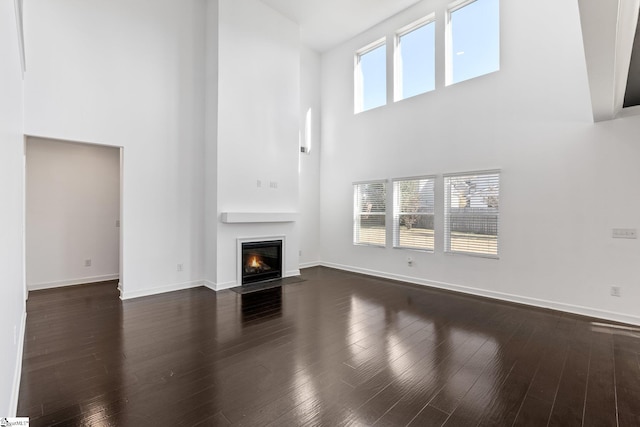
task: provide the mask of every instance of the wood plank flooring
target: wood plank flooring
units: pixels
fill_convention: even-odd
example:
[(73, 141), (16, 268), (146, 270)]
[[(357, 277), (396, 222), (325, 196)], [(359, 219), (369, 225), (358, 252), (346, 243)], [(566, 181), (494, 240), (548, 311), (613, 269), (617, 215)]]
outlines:
[(31, 426), (152, 426), (167, 425), (190, 426), (556, 426), (640, 426), (640, 331), (597, 325), (592, 319), (486, 300), (319, 267), (302, 271), (305, 281), (247, 295), (199, 288), (120, 302), (115, 281), (30, 293), (18, 416), (30, 416)]

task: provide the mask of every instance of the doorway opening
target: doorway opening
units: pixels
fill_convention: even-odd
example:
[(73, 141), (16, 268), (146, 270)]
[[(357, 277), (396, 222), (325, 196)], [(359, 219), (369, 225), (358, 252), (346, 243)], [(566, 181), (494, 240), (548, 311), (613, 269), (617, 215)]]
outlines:
[(123, 148), (40, 137), (25, 136), (25, 255), (26, 283), (28, 291), (99, 282), (119, 280), (122, 287), (122, 229), (121, 225)]

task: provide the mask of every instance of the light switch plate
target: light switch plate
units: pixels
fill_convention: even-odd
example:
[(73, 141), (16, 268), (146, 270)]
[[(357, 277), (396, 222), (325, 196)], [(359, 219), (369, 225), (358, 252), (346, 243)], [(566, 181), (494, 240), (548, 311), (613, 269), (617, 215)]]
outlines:
[(629, 239), (637, 239), (637, 229), (619, 229), (617, 228), (612, 230), (612, 237), (614, 238)]

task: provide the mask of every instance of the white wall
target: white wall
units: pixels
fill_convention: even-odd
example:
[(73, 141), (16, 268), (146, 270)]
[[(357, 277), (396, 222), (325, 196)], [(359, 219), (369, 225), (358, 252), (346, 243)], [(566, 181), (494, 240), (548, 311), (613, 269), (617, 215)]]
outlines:
[(217, 193), (218, 173), (217, 169), (218, 111), (218, 54), (219, 0), (206, 0), (206, 28), (205, 51), (205, 143), (203, 160), (204, 164), (204, 191), (203, 198), (205, 205), (205, 211), (203, 219), (204, 235), (204, 278), (206, 286), (215, 289), (217, 278)]
[[(204, 220), (203, 179), (205, 84), (205, 2), (201, 0), (97, 0), (93, 2), (32, 0), (25, 3), (25, 24), (28, 71), (25, 80), (25, 133), (30, 135), (124, 147), (122, 227), (123, 237), (123, 261), (121, 282), (124, 286), (124, 298), (198, 285), (203, 277)], [(184, 264), (184, 271), (177, 272), (177, 264)]]
[[(218, 61), (217, 205), (218, 217), (206, 219), (218, 221), (222, 212), (298, 212), (298, 143), (300, 88), (299, 26), (258, 0), (219, 1)], [(217, 287), (236, 285), (236, 241), (237, 237), (286, 236), (285, 271), (292, 275), (298, 271), (298, 226), (294, 223), (225, 224), (218, 222), (217, 239)], [(275, 183), (278, 188), (271, 188), (271, 183)]]
[[(286, 272), (298, 272), (298, 223), (230, 225), (219, 222), (221, 211), (298, 212), (298, 135), (300, 92), (299, 27), (258, 0), (226, 2), (198, 0), (179, 2), (173, 0), (97, 1), (87, 5), (68, 0), (53, 3), (42, 0), (33, 0), (26, 5), (27, 60), (32, 64), (25, 83), (26, 133), (36, 136), (124, 147), (122, 226), (123, 240), (122, 278), (125, 298), (199, 285), (236, 284), (236, 237), (287, 235)], [(184, 272), (177, 272), (177, 264), (184, 264)]]
[(24, 178), (24, 162), (22, 129), (23, 125), (22, 108), (22, 91), (23, 87), (14, 8), (14, 1), (2, 0), (0, 4), (0, 80), (0, 158), (0, 220), (2, 227), (0, 242), (0, 301), (2, 301), (2, 320), (0, 324), (0, 373), (0, 416), (14, 416), (16, 412), (22, 353), (22, 342), (24, 334), (25, 300), (23, 252), (24, 214), (23, 206)]
[[(435, 10), (437, 19), (437, 64), (444, 64), (443, 21), (446, 1), (424, 1), (322, 56), (322, 116), (321, 207), (328, 207), (321, 214), (321, 257), (328, 265), (457, 290), (631, 322), (640, 323), (640, 272), (637, 267), (640, 256), (640, 240), (612, 240), (611, 228), (640, 228), (640, 200), (637, 196), (640, 120), (640, 116), (597, 124), (591, 122), (590, 101), (577, 2), (538, 1), (533, 8), (530, 2), (501, 2), (501, 71), (445, 88), (442, 67), (437, 71), (436, 91), (355, 115), (353, 111), (353, 52), (382, 36), (393, 37), (395, 30)], [(434, 254), (352, 246), (352, 181), (491, 169), (501, 168), (500, 260), (443, 254), (443, 179), (438, 179), (436, 227), (436, 250)], [(611, 285), (623, 287), (620, 299), (609, 295)], [(414, 267), (407, 266), (406, 256), (414, 257)]]
[[(28, 138), (26, 146), (26, 284), (30, 290), (116, 279), (119, 272), (119, 229), (116, 225), (120, 214), (120, 154), (118, 148), (34, 138)], [(85, 266), (85, 260), (91, 260), (91, 266)]]
[(311, 148), (307, 154), (300, 154), (300, 182), (299, 186), (300, 216), (300, 267), (317, 265), (320, 259), (319, 247), (320, 237), (320, 163), (321, 135), (320, 110), (321, 106), (320, 91), (320, 56), (316, 51), (301, 45), (300, 52), (301, 59), (300, 90), (300, 138), (305, 138), (306, 117), (310, 109)]

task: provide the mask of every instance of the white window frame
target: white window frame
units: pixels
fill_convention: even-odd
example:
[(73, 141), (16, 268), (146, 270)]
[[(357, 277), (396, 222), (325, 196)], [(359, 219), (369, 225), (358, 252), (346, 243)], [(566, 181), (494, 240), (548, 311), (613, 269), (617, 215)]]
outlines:
[[(435, 25), (435, 13), (432, 13), (396, 31), (394, 39), (394, 102), (397, 102), (406, 99), (403, 95), (403, 66), (401, 46), (401, 38), (406, 35), (422, 27), (434, 23)], [(430, 91), (419, 93), (422, 94)], [(434, 55), (435, 53), (435, 47), (434, 45)], [(434, 74), (436, 71), (434, 66), (434, 68)]]
[[(387, 243), (387, 239), (386, 237), (388, 224), (387, 220), (388, 202), (387, 204), (388, 194), (388, 180), (377, 180), (354, 182), (353, 185), (353, 244), (357, 246), (368, 246), (385, 248)], [(385, 184), (385, 192), (387, 195), (384, 200), (385, 202), (385, 210), (383, 213), (379, 212), (369, 212), (365, 215), (374, 216), (381, 216), (385, 218), (384, 237), (384, 244), (378, 244), (365, 242), (361, 242), (360, 233), (359, 218), (364, 214), (360, 208), (358, 194), (358, 186), (365, 185), (367, 184)]]
[[(405, 213), (399, 211), (400, 205), (400, 195), (398, 191), (396, 191), (396, 183), (407, 181), (432, 180), (433, 186), (433, 190), (434, 208), (432, 213), (418, 213), (415, 215), (428, 216), (433, 216), (435, 221), (436, 202), (435, 195), (436, 175), (427, 175), (425, 176), (398, 178), (393, 178), (393, 247), (399, 249), (406, 249), (419, 251), (433, 253), (435, 249), (435, 235), (434, 238), (434, 243), (433, 247), (429, 248), (410, 246), (404, 246), (400, 245), (399, 227), (400, 215)], [(435, 223), (434, 225), (434, 234), (435, 232)]]
[[(451, 18), (453, 13), (479, 0), (461, 0), (449, 4), (445, 16), (445, 86), (449, 86), (456, 83), (453, 82), (453, 54)], [(479, 77), (487, 74), (475, 76)], [(498, 66), (497, 72), (500, 68)]]
[[(499, 207), (501, 203), (500, 189), (502, 176), (500, 169), (489, 170), (455, 173), (444, 174), (444, 246), (444, 252), (448, 254), (457, 254), (494, 259), (499, 259), (500, 249), (500, 222)], [(498, 197), (496, 241), (496, 254), (459, 250), (452, 250), (451, 245), (452, 241), (451, 236), (450, 213), (451, 205), (451, 194), (449, 186), (449, 178), (459, 178), (479, 176), (484, 175), (498, 175)]]
[[(363, 103), (364, 97), (363, 78), (361, 66), (361, 58), (368, 53), (382, 46), (386, 46), (386, 37), (383, 37), (371, 43), (356, 51), (354, 58), (354, 113), (357, 114), (365, 111)], [(385, 82), (385, 95), (387, 92), (387, 87)], [(388, 96), (386, 96), (384, 105), (386, 105)], [(385, 59), (385, 67), (387, 66), (387, 62)]]

